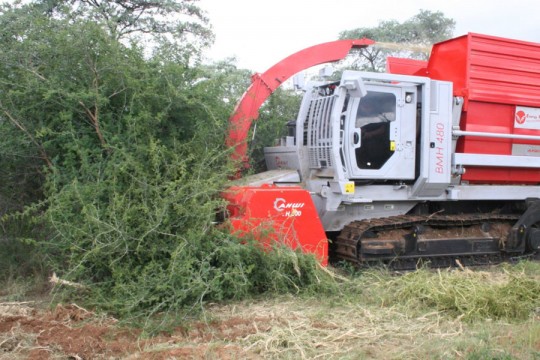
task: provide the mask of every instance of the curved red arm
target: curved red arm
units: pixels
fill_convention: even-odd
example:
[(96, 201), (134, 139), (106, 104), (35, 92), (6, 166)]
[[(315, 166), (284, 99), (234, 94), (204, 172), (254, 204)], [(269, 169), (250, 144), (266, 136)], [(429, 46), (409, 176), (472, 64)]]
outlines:
[(252, 83), (237, 104), (235, 110), (229, 120), (229, 128), (225, 146), (234, 148), (231, 156), (233, 161), (247, 166), (247, 138), (252, 122), (258, 118), (259, 109), (266, 99), (286, 80), (300, 71), (316, 65), (341, 60), (349, 53), (352, 48), (364, 48), (375, 43), (372, 39), (358, 39), (354, 40), (341, 40), (319, 44), (302, 50), (287, 57), (274, 65), (262, 74), (253, 74)]

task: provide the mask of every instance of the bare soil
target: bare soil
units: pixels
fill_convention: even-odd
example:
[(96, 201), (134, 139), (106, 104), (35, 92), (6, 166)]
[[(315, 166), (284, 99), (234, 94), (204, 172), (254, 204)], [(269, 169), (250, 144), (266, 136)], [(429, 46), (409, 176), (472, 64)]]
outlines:
[[(184, 359), (217, 358), (221, 359), (256, 358), (255, 354), (251, 354), (240, 347), (229, 343), (258, 331), (260, 327), (264, 329), (265, 318), (254, 318), (246, 319), (233, 317), (224, 321), (206, 322), (208, 323), (197, 322), (191, 324), (190, 329), (178, 328), (171, 334), (165, 334), (146, 339), (141, 337), (140, 331), (117, 326), (117, 320), (99, 316), (74, 304), (58, 306), (53, 310), (36, 309), (31, 303), (0, 303), (0, 359), (171, 359)], [(258, 328), (253, 321), (260, 323)], [(221, 345), (218, 341), (225, 341)]]

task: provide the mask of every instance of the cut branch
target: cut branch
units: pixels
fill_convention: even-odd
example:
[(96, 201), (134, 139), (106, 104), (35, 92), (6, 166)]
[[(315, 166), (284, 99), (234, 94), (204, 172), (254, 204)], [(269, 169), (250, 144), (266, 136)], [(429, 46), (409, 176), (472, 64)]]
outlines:
[(56, 273), (53, 273), (49, 280), (50, 282), (51, 283), (55, 285), (63, 285), (67, 286), (81, 289), (85, 289), (87, 287), (86, 286), (81, 284), (65, 280), (61, 279), (57, 277)]

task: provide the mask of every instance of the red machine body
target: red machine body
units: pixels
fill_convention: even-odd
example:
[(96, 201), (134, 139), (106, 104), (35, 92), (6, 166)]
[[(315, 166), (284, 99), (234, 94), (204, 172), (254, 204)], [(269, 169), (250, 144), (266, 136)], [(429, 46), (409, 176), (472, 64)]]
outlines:
[[(332, 253), (339, 258), (359, 263), (382, 260), (392, 262), (396, 256), (409, 260), (414, 266), (417, 259), (438, 258), (442, 264), (460, 256), (488, 259), (503, 254), (539, 253), (540, 247), (540, 44), (471, 33), (434, 45), (429, 61), (389, 58), (387, 64), (388, 74), (345, 70), (340, 81), (309, 82), (292, 133), (264, 150), (268, 171), (238, 182), (224, 193), (228, 206), (229, 220), (234, 232), (241, 237), (253, 237), (267, 247), (277, 242), (317, 255), (323, 265), (328, 263), (328, 236), (333, 236)], [(231, 156), (240, 169), (246, 167), (247, 140), (250, 127), (263, 103), (280, 84), (299, 71), (322, 63), (340, 60), (352, 49), (373, 44), (371, 39), (337, 41), (314, 46), (291, 55), (261, 74), (253, 75), (252, 84), (240, 100), (230, 120), (226, 145), (232, 149)], [(439, 228), (456, 229), (451, 235), (441, 239)], [(371, 104), (381, 106), (375, 113), (361, 114)], [(510, 229), (507, 233), (489, 233), (499, 228)]]
[[(459, 127), (465, 131), (523, 135), (540, 135), (540, 113), (530, 107), (537, 107), (540, 102), (540, 44), (491, 36), (469, 33), (469, 34), (436, 44), (428, 62), (405, 59), (389, 58), (388, 71), (397, 74), (427, 76), (433, 79), (453, 82), (454, 95), (465, 98)], [(504, 139), (481, 137), (464, 137), (459, 140), (456, 149), (456, 153), (510, 155), (528, 155), (532, 152), (540, 152), (538, 142), (519, 139)], [(536, 169), (476, 167), (469, 167), (461, 179), (474, 183), (484, 183), (495, 184), (499, 183), (532, 184), (540, 182), (540, 173)]]
[(309, 193), (300, 187), (280, 187), (268, 185), (260, 186), (238, 186), (232, 187), (223, 195), (229, 202), (228, 210), (233, 233), (241, 237), (252, 236), (266, 247), (271, 247), (274, 242), (286, 245), (294, 249), (300, 248), (305, 252), (314, 254), (320, 261), (322, 265), (326, 265), (328, 260), (328, 244), (325, 232), (318, 217), (317, 210)]
[[(309, 253), (314, 253), (320, 260), (322, 265), (326, 265), (328, 260), (328, 244), (326, 236), (309, 192), (300, 187), (279, 187), (262, 185), (264, 186), (233, 186), (223, 195), (229, 202), (228, 209), (232, 227), (237, 235), (244, 236), (252, 235), (268, 247), (274, 240)], [(262, 74), (253, 75), (251, 85), (239, 101), (229, 121), (229, 130), (225, 145), (233, 150), (231, 157), (233, 161), (239, 163), (241, 168), (247, 167), (247, 138), (252, 122), (258, 118), (259, 109), (267, 98), (285, 81), (300, 71), (320, 64), (341, 60), (354, 48), (362, 48), (375, 43), (368, 39), (334, 41), (312, 46), (289, 56), (279, 62)], [(237, 178), (242, 173), (238, 171)]]

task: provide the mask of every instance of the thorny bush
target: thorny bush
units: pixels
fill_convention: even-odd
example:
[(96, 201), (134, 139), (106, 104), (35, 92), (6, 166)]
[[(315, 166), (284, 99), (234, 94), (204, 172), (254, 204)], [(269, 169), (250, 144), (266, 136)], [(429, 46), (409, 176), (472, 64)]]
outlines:
[[(2, 243), (27, 244), (9, 249), (33, 250), (46, 259), (46, 269), (64, 279), (84, 285), (83, 299), (87, 305), (106, 310), (125, 319), (145, 319), (174, 312), (187, 313), (208, 301), (240, 298), (268, 291), (294, 292), (321, 287), (324, 276), (318, 273), (315, 259), (278, 246), (272, 251), (263, 251), (260, 247), (240, 244), (238, 240), (214, 226), (215, 215), (224, 205), (220, 197), (231, 171), (223, 145), (226, 123), (234, 103), (223, 99), (236, 99), (245, 87), (244, 73), (228, 63), (201, 65), (197, 53), (183, 53), (185, 48), (163, 40), (150, 55), (137, 45), (121, 43), (100, 24), (86, 18), (51, 16), (30, 5), (12, 6), (5, 5), (0, 16), (0, 24), (6, 36), (0, 38), (3, 50), (0, 56), (0, 129), (4, 135), (0, 143), (0, 164), (13, 175), (1, 177), (0, 198), (10, 196), (10, 204), (23, 201), (27, 209), (16, 216), (17, 207), (2, 215)], [(32, 197), (24, 196), (31, 188)]]

